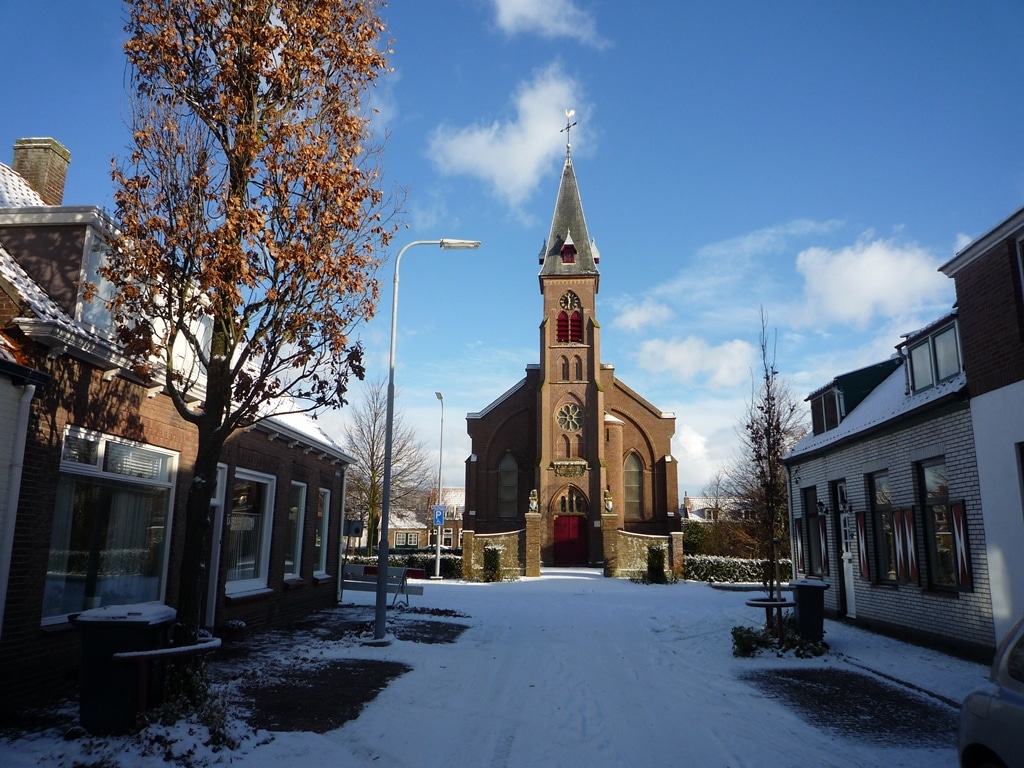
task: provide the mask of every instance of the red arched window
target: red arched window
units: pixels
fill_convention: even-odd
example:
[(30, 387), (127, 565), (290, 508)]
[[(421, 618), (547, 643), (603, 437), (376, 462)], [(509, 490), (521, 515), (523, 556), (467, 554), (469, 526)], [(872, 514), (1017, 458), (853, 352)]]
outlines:
[(568, 342), (570, 339), (570, 323), (568, 314), (564, 311), (559, 313), (557, 318), (556, 333), (556, 340), (559, 342)]
[(569, 318), (569, 323), (568, 340), (571, 342), (583, 342), (582, 314), (578, 311), (574, 311)]

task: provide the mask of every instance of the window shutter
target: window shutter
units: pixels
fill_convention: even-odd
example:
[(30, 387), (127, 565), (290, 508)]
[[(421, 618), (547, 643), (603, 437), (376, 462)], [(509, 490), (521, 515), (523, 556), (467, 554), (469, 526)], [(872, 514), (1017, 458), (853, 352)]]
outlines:
[(917, 554), (916, 533), (914, 514), (914, 509), (912, 506), (901, 509), (899, 514), (903, 519), (903, 526), (905, 535), (906, 549), (906, 578), (908, 582), (916, 583), (920, 582)]
[(802, 518), (795, 518), (794, 522), (796, 527), (797, 569), (800, 572), (805, 572), (803, 545), (803, 522)]
[(829, 575), (829, 568), (827, 546), (827, 519), (825, 515), (818, 516), (819, 530), (822, 574)]
[(907, 579), (906, 552), (906, 537), (904, 517), (901, 510), (893, 510), (892, 514), (895, 543), (896, 568), (897, 580), (904, 583)]
[(970, 589), (972, 585), (967, 536), (967, 527), (964, 501), (950, 504), (953, 527), (956, 563), (959, 584), (961, 588)]
[(868, 545), (866, 531), (866, 526), (865, 513), (862, 511), (856, 513), (857, 540), (858, 548), (858, 553), (861, 577), (866, 580), (870, 580), (869, 564), (867, 547)]

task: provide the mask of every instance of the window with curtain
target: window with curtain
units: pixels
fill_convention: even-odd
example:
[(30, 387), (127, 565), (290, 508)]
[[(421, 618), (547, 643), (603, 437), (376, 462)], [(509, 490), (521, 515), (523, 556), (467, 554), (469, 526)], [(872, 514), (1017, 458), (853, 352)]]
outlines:
[(275, 477), (240, 469), (235, 471), (235, 478), (232, 490), (226, 537), (227, 578), (226, 589), (227, 593), (238, 593), (267, 587), (267, 577)]
[(177, 453), (69, 427), (65, 433), (51, 536), (42, 612), (43, 624), (63, 622), (68, 614), (103, 605), (130, 604), (161, 600), (165, 590), (167, 549)]
[(625, 517), (631, 519), (643, 519), (643, 467), (639, 457), (631, 452), (626, 458), (623, 469)]
[(871, 505), (875, 536), (876, 561), (878, 564), (877, 581), (895, 583), (897, 579), (897, 552), (896, 529), (888, 472), (876, 472), (869, 477)]

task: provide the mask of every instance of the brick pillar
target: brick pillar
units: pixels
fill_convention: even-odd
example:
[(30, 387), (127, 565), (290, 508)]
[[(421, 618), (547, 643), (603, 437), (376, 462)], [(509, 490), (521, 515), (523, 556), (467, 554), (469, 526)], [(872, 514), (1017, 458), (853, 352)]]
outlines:
[(529, 512), (525, 514), (526, 520), (526, 539), (525, 546), (526, 552), (525, 577), (539, 577), (541, 573), (541, 514), (537, 512)]
[(462, 575), (465, 580), (471, 581), (475, 579), (474, 564), (475, 538), (475, 534), (473, 530), (464, 530), (463, 535)]
[(683, 546), (683, 533), (674, 531), (669, 534), (669, 561), (668, 565), (671, 572), (678, 577), (682, 577), (684, 572), (684, 566), (685, 558)]
[(609, 513), (601, 514), (602, 533), (604, 554), (604, 576), (613, 577), (617, 575), (618, 561), (617, 545), (618, 541), (618, 516), (615, 512)]

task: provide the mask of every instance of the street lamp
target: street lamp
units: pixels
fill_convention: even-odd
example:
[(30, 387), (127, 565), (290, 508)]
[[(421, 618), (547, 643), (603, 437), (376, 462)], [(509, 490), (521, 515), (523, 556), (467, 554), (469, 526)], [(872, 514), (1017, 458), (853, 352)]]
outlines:
[(480, 247), (480, 241), (455, 239), (413, 241), (404, 246), (399, 252), (395, 262), (390, 343), (389, 376), (388, 380), (382, 509), (379, 531), (378, 564), (374, 640), (382, 641), (386, 633), (388, 554), (389, 545), (388, 536), (392, 466), (392, 452), (394, 404), (395, 389), (394, 384), (395, 357), (399, 283), (399, 269), (402, 257), (409, 248), (420, 245), (437, 245), (444, 249), (474, 249)]
[[(438, 482), (438, 499), (437, 504), (444, 509), (442, 477), (443, 457), (444, 404), (442, 392), (436, 391), (435, 396), (440, 401), (441, 407), (440, 436)], [(435, 574), (435, 578), (440, 578), (441, 534), (443, 526), (443, 514), (441, 515), (441, 525), (435, 525), (436, 545)]]

